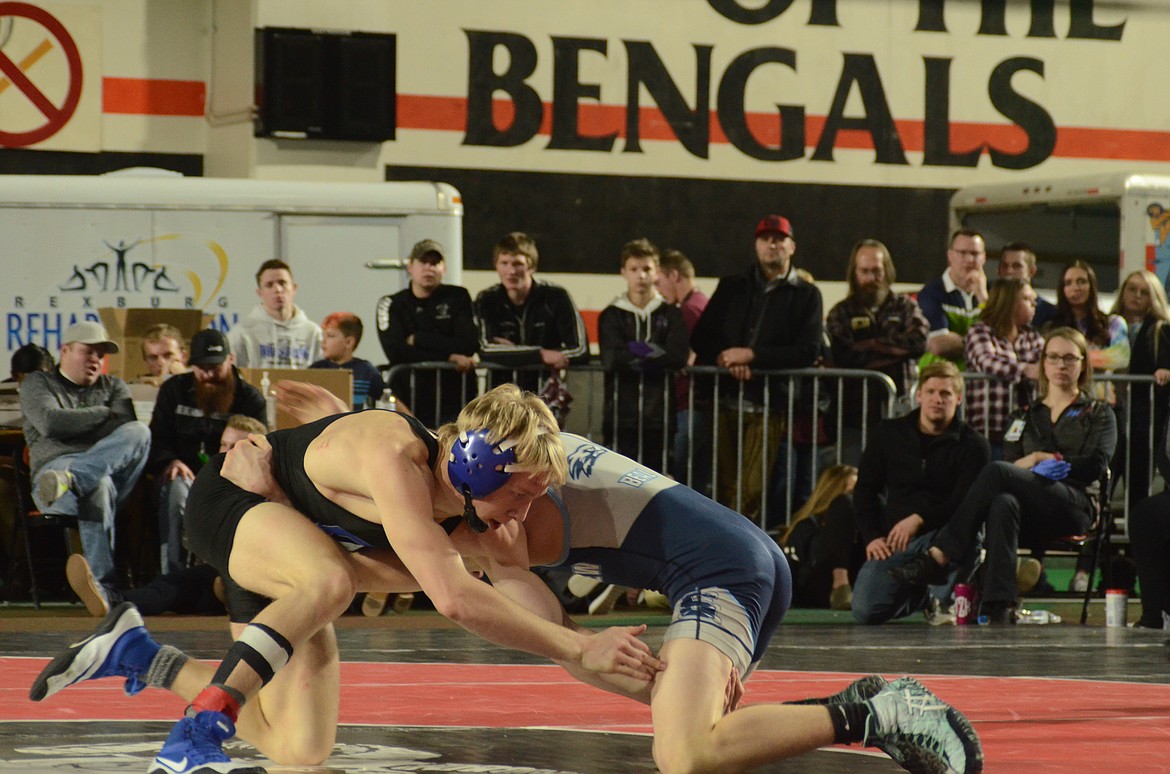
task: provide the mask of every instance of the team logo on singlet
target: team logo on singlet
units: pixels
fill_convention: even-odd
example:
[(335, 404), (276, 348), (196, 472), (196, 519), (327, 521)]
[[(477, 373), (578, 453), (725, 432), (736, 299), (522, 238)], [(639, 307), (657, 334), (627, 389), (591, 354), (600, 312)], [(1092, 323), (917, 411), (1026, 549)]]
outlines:
[(678, 602), (678, 620), (701, 620), (716, 623), (720, 622), (717, 604), (719, 598), (716, 594), (701, 590), (697, 590), (689, 593)]
[(607, 450), (591, 444), (583, 444), (568, 455), (569, 477), (575, 481), (592, 475), (593, 469), (597, 461)]

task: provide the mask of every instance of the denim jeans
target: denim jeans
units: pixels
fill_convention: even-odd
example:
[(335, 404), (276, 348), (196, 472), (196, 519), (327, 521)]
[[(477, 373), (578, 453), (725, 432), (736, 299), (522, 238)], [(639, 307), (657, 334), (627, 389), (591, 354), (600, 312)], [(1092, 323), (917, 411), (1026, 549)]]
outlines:
[(180, 476), (170, 481), (162, 481), (159, 487), (159, 503), (158, 524), (160, 540), (160, 565), (162, 574), (179, 574), (186, 568), (186, 559), (182, 541), (183, 523), (187, 500), (192, 482)]
[(945, 584), (939, 586), (921, 587), (903, 587), (889, 575), (889, 570), (903, 564), (928, 549), (935, 534), (931, 531), (917, 536), (910, 541), (906, 549), (884, 560), (868, 560), (861, 568), (854, 583), (852, 607), (854, 618), (858, 624), (880, 624), (910, 615), (926, 608), (929, 599), (932, 595), (944, 602), (949, 599), (958, 571), (954, 569)]
[(123, 424), (84, 452), (63, 455), (46, 462), (36, 473), (37, 477), (48, 470), (70, 471), (72, 478), (71, 489), (46, 508), (38, 498), (34, 488), (34, 500), (42, 512), (77, 516), (83, 552), (96, 579), (106, 589), (116, 589), (116, 577), (114, 561), (115, 518), (118, 507), (130, 493), (142, 472), (150, 448), (150, 431), (144, 423), (134, 421)]

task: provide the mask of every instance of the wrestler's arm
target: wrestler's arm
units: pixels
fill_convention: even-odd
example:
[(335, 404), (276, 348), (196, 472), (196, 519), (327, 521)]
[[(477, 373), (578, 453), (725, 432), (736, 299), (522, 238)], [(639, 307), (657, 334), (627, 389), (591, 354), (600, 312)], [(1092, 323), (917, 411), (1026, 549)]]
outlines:
[(615, 627), (590, 636), (547, 621), (467, 573), (462, 558), (447, 534), (433, 519), (430, 493), (433, 482), (421, 445), (390, 442), (383, 436), (370, 436), (345, 448), (334, 447), (339, 459), (347, 460), (351, 469), (357, 460), (364, 491), (374, 501), (392, 548), (440, 613), (477, 635), (495, 643), (577, 666), (591, 672), (615, 673), (649, 682), (657, 670), (659, 662), (637, 637), (646, 627)]
[(264, 435), (251, 434), (246, 438), (236, 443), (226, 454), (220, 475), (245, 490), (262, 496), (270, 501), (291, 506), (291, 501), (275, 479), (271, 462), (272, 447)]
[[(569, 630), (589, 635), (591, 631), (576, 624), (546, 584), (525, 566), (526, 561), (520, 565), (499, 563), (488, 559), (486, 571), (494, 586), (505, 596), (548, 621), (559, 624)], [(619, 674), (601, 674), (585, 670), (570, 662), (553, 659), (575, 678), (587, 684), (649, 705), (653, 682), (632, 678)]]
[(321, 386), (309, 383), (289, 380), (279, 380), (275, 386), (277, 405), (300, 424), (304, 424), (336, 414), (349, 412), (349, 408), (342, 400)]

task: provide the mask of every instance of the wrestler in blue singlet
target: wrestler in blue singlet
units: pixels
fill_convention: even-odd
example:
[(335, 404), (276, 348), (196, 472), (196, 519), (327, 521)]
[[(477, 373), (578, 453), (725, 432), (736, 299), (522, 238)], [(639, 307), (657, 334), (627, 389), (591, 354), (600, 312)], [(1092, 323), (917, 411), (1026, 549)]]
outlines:
[(558, 493), (552, 493), (565, 521), (565, 538), (562, 555), (555, 565), (569, 565), (575, 573), (630, 587), (659, 590), (670, 599), (674, 617), (664, 639), (693, 638), (707, 641), (726, 654), (745, 677), (760, 657), (791, 602), (791, 578), (788, 563), (774, 540), (745, 517), (627, 458), (576, 435), (561, 432), (569, 463), (569, 478)]

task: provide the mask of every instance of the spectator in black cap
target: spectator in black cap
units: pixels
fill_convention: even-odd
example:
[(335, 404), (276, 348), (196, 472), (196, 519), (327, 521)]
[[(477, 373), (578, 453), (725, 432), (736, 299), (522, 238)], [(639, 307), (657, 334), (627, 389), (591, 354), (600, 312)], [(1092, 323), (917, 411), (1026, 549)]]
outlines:
[(434, 240), (424, 239), (414, 245), (407, 263), (409, 286), (395, 294), (382, 297), (378, 303), (376, 319), (380, 342), (391, 365), (427, 362), (451, 362), (455, 369), (439, 374), (439, 396), (436, 402), (436, 372), (424, 370), (401, 371), (394, 374), (390, 386), (400, 400), (404, 400), (418, 418), (431, 428), (454, 420), (464, 404), (477, 394), (473, 371), (478, 347), (478, 335), (470, 295), (464, 287), (442, 283), (446, 270), (443, 245)]
[(183, 516), (191, 483), (201, 466), (219, 450), (221, 435), (231, 415), (240, 414), (265, 422), (266, 402), (258, 390), (245, 382), (237, 371), (227, 337), (218, 330), (204, 329), (192, 337), (189, 361), (193, 371), (171, 377), (160, 388), (151, 421), (152, 447), (146, 470), (155, 477), (159, 492), (159, 528), (163, 574), (177, 572), (185, 565), (182, 538)]

